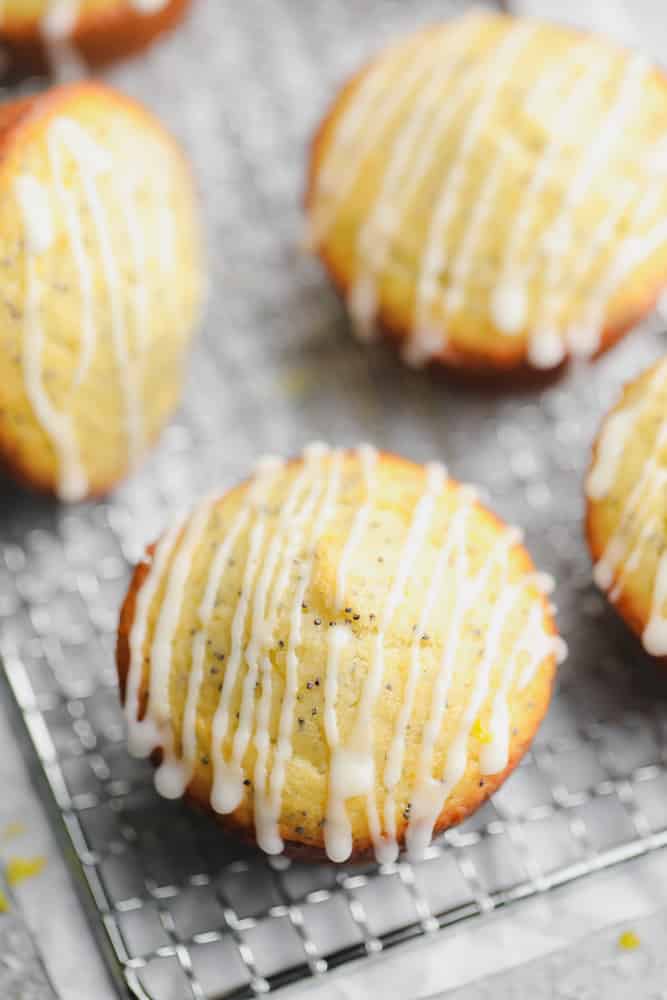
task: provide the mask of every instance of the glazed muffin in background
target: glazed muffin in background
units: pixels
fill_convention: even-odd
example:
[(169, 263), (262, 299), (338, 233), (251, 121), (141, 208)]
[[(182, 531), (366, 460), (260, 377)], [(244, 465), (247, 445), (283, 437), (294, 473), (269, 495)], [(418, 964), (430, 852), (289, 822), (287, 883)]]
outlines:
[(592, 357), (607, 348), (652, 308), (667, 280), (667, 87), (663, 73), (600, 39), (544, 23), (478, 11), (442, 25), (427, 28), (386, 49), (343, 88), (316, 134), (311, 154), (306, 197), (308, 240), (345, 298), (359, 337), (371, 338), (378, 329), (398, 341), (405, 361), (418, 366), (430, 362), (481, 374), (556, 368), (571, 356)]
[(667, 663), (667, 357), (626, 386), (621, 400), (605, 419), (594, 447), (593, 458), (586, 484), (588, 541), (595, 565), (595, 580), (642, 642), (647, 652)]
[(84, 82), (0, 107), (0, 316), (0, 462), (24, 482), (70, 501), (105, 492), (132, 471), (158, 434), (179, 400), (185, 359), (201, 311), (204, 281), (200, 234), (193, 182), (182, 151), (160, 123), (143, 107), (110, 88)]
[(346, 861), (375, 854), (379, 861), (392, 861), (404, 845), (414, 857), (422, 856), (433, 835), (466, 818), (500, 786), (526, 751), (549, 703), (556, 662), (562, 650), (547, 597), (548, 580), (536, 572), (516, 530), (507, 527), (477, 501), (474, 491), (450, 479), (440, 464), (422, 466), (367, 446), (351, 451), (312, 444), (298, 460), (264, 459), (249, 480), (219, 497), (208, 497), (190, 516), (170, 527), (137, 568), (121, 613), (117, 658), (131, 753), (155, 758), (157, 791), (171, 799), (184, 795), (214, 815), (223, 827), (271, 854), (282, 852), (308, 860)]
[(0, 39), (8, 46), (12, 57), (19, 68), (33, 72), (45, 70), (49, 65), (56, 70), (63, 64), (79, 58), (92, 67), (99, 67), (143, 49), (164, 32), (172, 28), (183, 18), (192, 0), (29, 0), (4, 0), (0, 6)]

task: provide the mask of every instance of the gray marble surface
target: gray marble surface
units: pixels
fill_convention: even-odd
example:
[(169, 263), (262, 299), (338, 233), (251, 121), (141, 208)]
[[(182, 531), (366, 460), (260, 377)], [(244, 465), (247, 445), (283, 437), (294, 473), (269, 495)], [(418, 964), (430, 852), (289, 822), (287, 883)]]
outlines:
[(665, 954), (665, 942), (667, 935), (667, 911), (663, 910), (629, 925), (627, 921), (586, 937), (577, 944), (501, 976), (494, 976), (481, 983), (448, 993), (449, 1000), (495, 1000), (499, 997), (509, 1000), (524, 1000), (528, 997), (541, 1000), (651, 1000), (665, 1000), (667, 993)]
[[(8, 838), (0, 838), (0, 856), (5, 864), (13, 858), (43, 858), (47, 861), (41, 873), (16, 885), (11, 891), (9, 913), (0, 915), (0, 999), (9, 1000), (52, 1000), (54, 995), (42, 967), (43, 960), (53, 985), (62, 1000), (112, 1000), (115, 996), (73, 886), (51, 826), (32, 782), (29, 755), (23, 756), (10, 715), (0, 706), (0, 787), (5, 791), (0, 798), (0, 831), (18, 825), (22, 832)], [(16, 969), (14, 958), (20, 960), (21, 970)]]

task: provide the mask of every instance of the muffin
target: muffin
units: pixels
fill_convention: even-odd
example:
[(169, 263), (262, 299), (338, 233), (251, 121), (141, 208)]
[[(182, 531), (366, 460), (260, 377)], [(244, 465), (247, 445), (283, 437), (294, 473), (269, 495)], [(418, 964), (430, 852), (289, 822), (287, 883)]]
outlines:
[(592, 357), (611, 344), (651, 309), (667, 279), (667, 173), (667, 91), (664, 76), (637, 56), (617, 50), (604, 41), (553, 25), (487, 12), (474, 13), (422, 31), (386, 49), (343, 88), (316, 134), (311, 155), (306, 197), (309, 246), (316, 251), (347, 302), (356, 332), (365, 340), (380, 330), (399, 343), (404, 361), (416, 365), (432, 362), (480, 374), (556, 368), (570, 356)]
[(641, 639), (647, 652), (667, 663), (667, 361), (667, 356), (627, 386), (620, 401), (604, 422), (594, 447), (593, 458), (586, 485), (588, 541), (595, 565), (594, 576), (597, 584), (609, 597), (628, 624)]
[(208, 497), (191, 516), (171, 527), (136, 569), (120, 618), (117, 661), (132, 754), (159, 760), (156, 787), (165, 797), (187, 796), (229, 829), (268, 852), (341, 862), (374, 854), (381, 863), (391, 861), (405, 844), (414, 858), (422, 856), (433, 835), (466, 818), (506, 779), (529, 745), (547, 707), (561, 642), (556, 633), (544, 576), (537, 574), (516, 530), (507, 528), (437, 464), (422, 466), (364, 445), (353, 452), (312, 444), (297, 461), (262, 460), (251, 479), (220, 497)]
[(17, 63), (24, 68), (38, 71), (50, 64), (55, 71), (66, 69), (79, 58), (93, 66), (101, 66), (146, 47), (160, 34), (178, 23), (190, 5), (190, 0), (29, 0), (4, 0), (0, 5), (0, 37), (8, 46)]
[(98, 84), (82, 82), (0, 107), (0, 238), (3, 250), (0, 266), (0, 460), (21, 479), (64, 500), (76, 500), (108, 490), (135, 467), (179, 401), (185, 357), (201, 310), (203, 286), (201, 246), (192, 178), (181, 150), (150, 113), (132, 100)]

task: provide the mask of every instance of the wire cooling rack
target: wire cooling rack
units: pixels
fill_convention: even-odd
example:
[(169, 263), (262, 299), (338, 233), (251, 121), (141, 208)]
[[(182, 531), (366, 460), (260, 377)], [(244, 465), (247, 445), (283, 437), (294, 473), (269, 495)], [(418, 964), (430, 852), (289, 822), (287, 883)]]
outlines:
[[(667, 684), (593, 589), (581, 528), (581, 482), (594, 429), (621, 384), (667, 348), (658, 328), (641, 330), (592, 368), (576, 370), (550, 388), (524, 395), (455, 389), (440, 377), (407, 371), (382, 347), (363, 349), (350, 337), (342, 310), (317, 266), (300, 254), (300, 198), (307, 138), (339, 82), (388, 37), (462, 9), (464, 4), (381, 0), (200, 0), (190, 23), (156, 51), (117, 73), (115, 82), (148, 102), (182, 138), (194, 161), (203, 197), (211, 253), (212, 305), (193, 362), (185, 406), (140, 474), (103, 502), (65, 509), (5, 485), (0, 500), (0, 631), (6, 679), (44, 778), (45, 795), (119, 989), (152, 1000), (252, 997), (422, 935), (667, 843)], [(539, 565), (557, 576), (561, 627), (571, 647), (552, 708), (531, 752), (512, 779), (479, 814), (437, 842), (421, 864), (355, 867), (309, 867), (257, 856), (224, 839), (213, 822), (155, 796), (149, 767), (127, 757), (113, 661), (117, 614), (132, 565), (169, 516), (218, 482), (222, 489), (246, 474), (258, 453), (294, 453), (313, 437), (349, 444), (365, 439), (421, 460), (438, 457), (459, 478), (480, 483), (501, 515), (523, 526)]]

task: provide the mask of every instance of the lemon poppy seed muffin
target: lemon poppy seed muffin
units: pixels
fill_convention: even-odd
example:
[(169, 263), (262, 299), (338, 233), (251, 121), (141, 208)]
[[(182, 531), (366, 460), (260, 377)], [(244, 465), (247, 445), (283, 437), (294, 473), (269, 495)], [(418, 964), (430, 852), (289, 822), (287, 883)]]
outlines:
[(100, 66), (144, 48), (158, 36), (178, 23), (190, 5), (191, 0), (0, 0), (0, 38), (7, 44), (17, 63), (24, 69), (40, 70), (49, 62), (53, 70), (66, 70), (72, 61), (82, 58), (91, 66)]
[(597, 583), (608, 595), (633, 630), (640, 636), (647, 651), (667, 663), (667, 356), (626, 387), (621, 400), (604, 422), (594, 448), (593, 459), (586, 485), (588, 503), (587, 524), (589, 544), (595, 564), (594, 576)]
[(667, 90), (664, 77), (638, 56), (625, 53), (596, 38), (544, 23), (487, 12), (476, 12), (415, 34), (385, 50), (343, 88), (318, 131), (312, 149), (306, 198), (309, 241), (346, 298), (356, 331), (364, 339), (381, 329), (400, 343), (404, 359), (415, 366), (433, 361), (477, 373), (555, 368), (571, 355), (593, 356), (615, 340), (650, 309), (667, 280)]
[(99, 84), (85, 83), (56, 89), (0, 108), (0, 238), (3, 249), (0, 265), (0, 460), (21, 479), (64, 500), (76, 500), (108, 490), (136, 466), (179, 400), (185, 357), (201, 310), (203, 283), (201, 244), (192, 179), (181, 150), (154, 117), (133, 101)]
[(479, 504), (472, 489), (457, 484), (437, 463), (424, 467), (365, 446), (350, 452), (314, 444), (296, 461), (263, 460), (250, 480), (222, 496), (206, 499), (191, 516), (171, 527), (137, 568), (121, 614), (117, 654), (131, 752), (160, 759), (155, 785), (167, 797), (187, 796), (216, 816), (221, 824), (272, 854), (282, 851), (308, 859), (342, 862), (374, 853), (379, 861), (392, 861), (403, 844), (419, 858), (434, 834), (467, 817), (503, 782), (527, 748), (546, 709), (561, 643), (557, 637), (543, 576), (536, 573), (519, 535)]

